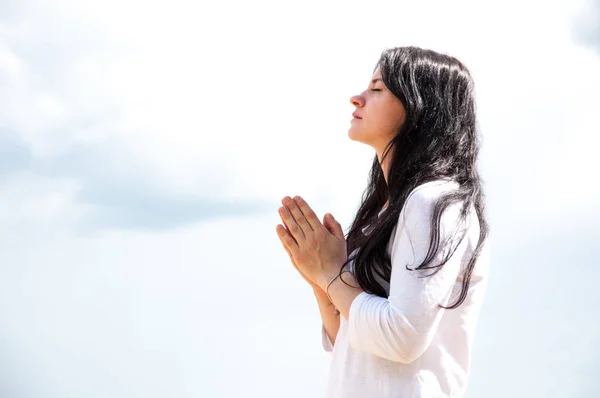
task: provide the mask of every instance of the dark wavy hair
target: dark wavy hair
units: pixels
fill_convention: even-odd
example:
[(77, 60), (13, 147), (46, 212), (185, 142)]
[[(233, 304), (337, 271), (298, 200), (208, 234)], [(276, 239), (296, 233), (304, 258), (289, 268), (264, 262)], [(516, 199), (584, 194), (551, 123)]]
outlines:
[[(419, 185), (433, 180), (450, 179), (458, 183), (459, 188), (443, 196), (436, 202), (432, 216), (430, 248), (423, 262), (411, 271), (433, 269), (429, 276), (440, 270), (454, 251), (450, 249), (440, 264), (431, 265), (440, 247), (439, 225), (442, 213), (451, 203), (462, 203), (459, 223), (465, 222), (469, 209), (474, 205), (480, 224), (479, 241), (468, 264), (464, 269), (462, 288), (458, 300), (449, 307), (439, 306), (447, 309), (456, 308), (465, 300), (474, 266), (489, 232), (489, 228), (484, 213), (484, 197), (481, 179), (477, 169), (477, 162), (480, 144), (475, 111), (474, 84), (468, 69), (456, 58), (433, 51), (410, 46), (394, 48), (384, 50), (375, 68), (380, 67), (383, 83), (402, 103), (406, 110), (406, 119), (395, 136), (386, 146), (380, 162), (376, 154), (371, 169), (368, 185), (363, 194), (361, 203), (349, 231), (346, 235), (348, 259), (339, 272), (353, 259), (355, 277), (361, 288), (366, 292), (387, 298), (386, 290), (375, 280), (375, 273), (389, 283), (391, 275), (391, 260), (387, 252), (387, 245), (409, 193)], [(387, 184), (384, 177), (381, 165), (387, 155), (391, 156)], [(466, 233), (458, 228), (456, 233), (462, 233), (462, 237), (452, 240), (460, 243)], [(382, 216), (377, 215), (387, 200), (388, 205)], [(369, 227), (370, 233), (365, 236), (363, 229)], [(356, 255), (350, 258), (356, 248)]]

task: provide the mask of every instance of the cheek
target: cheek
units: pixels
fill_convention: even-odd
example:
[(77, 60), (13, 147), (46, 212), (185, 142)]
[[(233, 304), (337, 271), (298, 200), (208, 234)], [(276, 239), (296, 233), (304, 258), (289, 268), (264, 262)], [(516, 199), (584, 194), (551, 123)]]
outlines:
[(380, 135), (385, 136), (394, 135), (397, 131), (399, 127), (399, 117), (397, 113), (390, 109), (385, 107), (381, 107), (371, 121), (374, 124), (373, 127), (378, 133)]
[(402, 123), (402, 116), (398, 111), (393, 113), (388, 114), (387, 119), (389, 124), (388, 127), (391, 130), (395, 133), (397, 133)]
[(380, 120), (382, 121), (382, 127), (386, 130), (392, 133), (396, 134), (401, 126), (404, 120), (404, 109), (399, 100), (394, 98), (386, 103), (381, 109), (384, 110), (380, 116)]

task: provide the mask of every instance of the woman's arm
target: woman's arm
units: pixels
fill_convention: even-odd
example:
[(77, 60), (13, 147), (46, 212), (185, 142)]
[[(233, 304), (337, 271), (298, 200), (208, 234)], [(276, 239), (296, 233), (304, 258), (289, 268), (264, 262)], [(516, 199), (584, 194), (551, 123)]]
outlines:
[(324, 291), (317, 286), (313, 286), (313, 291), (317, 301), (322, 321), (323, 330), (321, 331), (325, 333), (323, 337), (323, 347), (327, 352), (331, 352), (336, 339), (340, 324), (339, 314), (334, 313), (334, 307)]
[[(355, 348), (367, 351), (387, 359), (403, 363), (411, 363), (422, 355), (432, 341), (445, 310), (437, 305), (448, 305), (461, 268), (462, 259), (469, 241), (465, 237), (449, 259), (438, 272), (432, 275), (432, 269), (412, 271), (406, 269), (407, 264), (411, 269), (417, 266), (426, 258), (430, 245), (431, 219), (438, 192), (425, 189), (414, 192), (406, 202), (406, 208), (400, 216), (391, 255), (392, 269), (389, 295), (387, 299), (363, 293), (353, 302), (349, 317), (349, 342)], [(456, 230), (460, 217), (460, 204), (456, 203), (449, 206), (442, 215), (440, 222), (440, 246), (438, 252), (430, 266), (438, 265), (447, 255), (450, 247), (455, 248), (457, 242), (453, 241), (450, 245), (444, 243)]]
[[(329, 291), (333, 301), (348, 321), (348, 340), (352, 347), (396, 362), (409, 363), (417, 359), (427, 348), (436, 332), (440, 320), (445, 310), (438, 307), (438, 304), (447, 305), (460, 271), (462, 259), (467, 245), (466, 236), (444, 266), (435, 275), (423, 277), (423, 271), (408, 271), (406, 267), (414, 268), (424, 260), (430, 245), (430, 229), (431, 217), (437, 193), (424, 190), (417, 191), (410, 195), (400, 215), (391, 254), (392, 270), (389, 297), (384, 298), (351, 288), (340, 282), (334, 283)], [(440, 224), (440, 242), (444, 242), (455, 230), (459, 219), (459, 204), (453, 204), (448, 207), (442, 216)], [(430, 267), (440, 263), (447, 253), (447, 247), (440, 246), (440, 250)], [(433, 270), (424, 270), (428, 275)]]

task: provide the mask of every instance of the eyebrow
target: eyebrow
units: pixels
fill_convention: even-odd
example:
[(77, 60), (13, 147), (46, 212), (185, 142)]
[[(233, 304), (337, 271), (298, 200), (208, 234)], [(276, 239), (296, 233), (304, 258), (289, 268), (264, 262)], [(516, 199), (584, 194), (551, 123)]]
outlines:
[(374, 78), (376, 79), (372, 79), (371, 83), (374, 84), (379, 81), (381, 81), (381, 78)]

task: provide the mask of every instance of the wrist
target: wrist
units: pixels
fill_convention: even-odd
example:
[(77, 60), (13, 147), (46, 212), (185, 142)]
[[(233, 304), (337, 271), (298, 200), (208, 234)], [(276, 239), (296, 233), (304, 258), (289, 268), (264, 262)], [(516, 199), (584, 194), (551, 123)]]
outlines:
[(327, 292), (327, 287), (331, 281), (338, 277), (339, 280), (339, 271), (334, 272), (336, 273), (326, 274), (322, 274), (321, 278), (317, 282), (318, 285), (323, 292)]
[(329, 281), (324, 289), (323, 289), (328, 296), (335, 287), (335, 286), (339, 284), (349, 285), (354, 288), (357, 283), (354, 275), (351, 271), (347, 270), (342, 270), (341, 274), (333, 276)]
[(312, 289), (315, 294), (325, 294), (324, 290), (318, 285), (316, 284), (311, 284)]
[(317, 295), (317, 298), (323, 298), (328, 300), (326, 292), (324, 290), (317, 286), (313, 286), (313, 292), (316, 297)]

